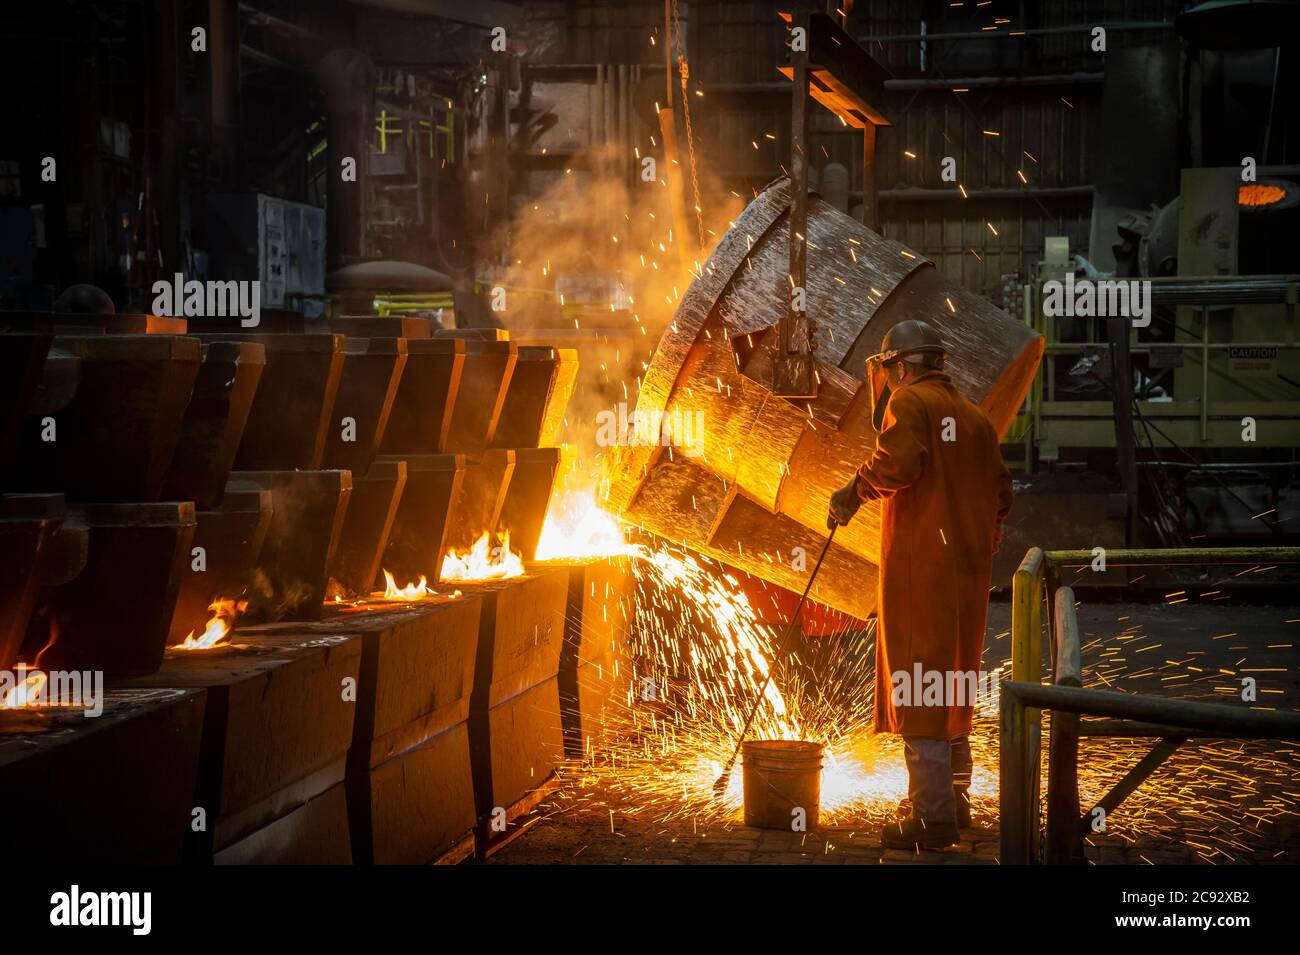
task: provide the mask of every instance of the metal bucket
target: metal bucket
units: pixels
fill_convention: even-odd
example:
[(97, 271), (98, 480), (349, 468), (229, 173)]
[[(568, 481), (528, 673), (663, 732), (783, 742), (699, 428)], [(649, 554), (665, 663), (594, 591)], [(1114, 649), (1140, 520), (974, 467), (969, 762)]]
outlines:
[(745, 741), (742, 746), (744, 819), (745, 825), (759, 828), (785, 830), (809, 830), (818, 826), (823, 745), (816, 742), (776, 740)]

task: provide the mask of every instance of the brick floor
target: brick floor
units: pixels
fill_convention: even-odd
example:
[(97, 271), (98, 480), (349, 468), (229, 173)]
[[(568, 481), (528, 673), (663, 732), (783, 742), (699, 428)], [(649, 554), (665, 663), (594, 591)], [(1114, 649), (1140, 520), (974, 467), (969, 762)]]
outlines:
[(691, 818), (667, 821), (648, 819), (634, 806), (624, 806), (602, 789), (572, 784), (543, 806), (536, 823), (488, 861), (495, 864), (785, 864), (814, 865), (859, 864), (995, 864), (997, 852), (997, 831), (979, 824), (963, 832), (962, 844), (943, 851), (910, 852), (880, 848), (878, 826), (827, 826), (805, 833), (747, 828), (739, 819), (711, 819)]
[[(998, 863), (998, 837), (995, 820), (976, 818), (974, 827), (962, 831), (961, 844), (941, 851), (907, 852), (879, 847), (879, 825), (829, 825), (804, 833), (747, 828), (739, 819), (690, 818), (667, 821), (648, 819), (636, 806), (622, 806), (603, 789), (573, 783), (544, 804), (528, 829), (489, 860), (489, 864), (651, 864), (655, 865), (762, 864), (822, 865), (878, 864), (984, 865)], [(1263, 864), (1300, 864), (1300, 824), (1287, 823), (1275, 828), (1265, 846), (1232, 858), (1203, 858), (1189, 848), (1185, 840), (1196, 838), (1178, 829), (1131, 840), (1120, 836), (1093, 836), (1084, 845), (1089, 865), (1156, 865), (1228, 862)]]

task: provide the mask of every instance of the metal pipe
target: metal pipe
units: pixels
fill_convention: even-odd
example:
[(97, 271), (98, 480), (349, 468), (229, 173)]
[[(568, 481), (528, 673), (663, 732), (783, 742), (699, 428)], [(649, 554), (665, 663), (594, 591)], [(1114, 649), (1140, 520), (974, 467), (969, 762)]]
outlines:
[(1041, 678), (1041, 649), (1038, 658), (1033, 657), (1034, 626), (1037, 622), (1041, 640), (1041, 579), (1045, 560), (1043, 551), (1038, 546), (1029, 549), (1013, 577), (1012, 620), (1012, 668), (1013, 678), (1019, 680), (1037, 680)]
[(1055, 643), (1056, 647), (1054, 681), (1057, 685), (1080, 687), (1082, 683), (1079, 628), (1075, 606), (1075, 595), (1070, 587), (1060, 587), (1054, 593)]
[(598, 147), (604, 143), (604, 130), (603, 126), (604, 118), (603, 100), (604, 96), (605, 68), (604, 64), (597, 64), (595, 85), (593, 90), (594, 104), (591, 113), (592, 117), (591, 138), (593, 147)]
[[(1106, 549), (1106, 566), (1158, 566), (1231, 565), (1300, 563), (1300, 547), (1240, 547), (1232, 548)], [(1088, 566), (1095, 557), (1091, 550), (1060, 550), (1045, 553), (1046, 559), (1058, 567)]]
[(1019, 76), (984, 76), (932, 79), (914, 79), (910, 78), (888, 79), (884, 81), (884, 89), (905, 91), (935, 89), (941, 90), (998, 87), (1018, 87), (1099, 84), (1104, 81), (1105, 73), (1101, 71), (1091, 72), (1076, 72), (1064, 74), (1046, 74)]
[(1009, 680), (1001, 684), (1001, 699), (1006, 706), (1008, 699), (1021, 706), (1161, 724), (1183, 729), (1233, 733), (1236, 738), (1300, 741), (1300, 713), (1246, 709), (1240, 707), (1148, 696), (1137, 694)]
[[(368, 56), (359, 50), (339, 49), (325, 55), (316, 70), (325, 92), (327, 119), (328, 173), (325, 177), (327, 190), (326, 245), (328, 268), (332, 271), (363, 259), (365, 242), (367, 154), (373, 111), (374, 66)], [(344, 183), (340, 177), (341, 163), (346, 157), (356, 160), (356, 182)]]
[[(888, 79), (884, 81), (885, 91), (948, 90), (955, 88), (1018, 87), (1101, 84), (1106, 74), (1100, 71), (1062, 74), (1044, 74), (1020, 76), (978, 76), (935, 79), (907, 78)], [(788, 92), (790, 83), (779, 81), (764, 81), (742, 82), (711, 82), (700, 86), (706, 94), (782, 94)]]
[(1000, 702), (999, 766), (999, 861), (1003, 864), (1029, 864), (1032, 860), (1031, 846), (1037, 835), (1037, 819), (1036, 812), (1031, 826), (1032, 803), (1030, 798), (1028, 780), (1030, 765), (1027, 758), (1027, 730), (1026, 709), (1015, 695), (1006, 693), (1004, 682)]
[(617, 76), (617, 126), (616, 135), (618, 154), (617, 161), (622, 170), (621, 178), (626, 185), (627, 156), (626, 147), (628, 140), (627, 120), (628, 68), (627, 64), (619, 64)]
[(1046, 832), (1044, 861), (1050, 864), (1068, 864), (1082, 861), (1082, 841), (1079, 827), (1080, 809), (1078, 785), (1078, 751), (1080, 718), (1078, 714), (1053, 711), (1050, 725)]
[(1208, 439), (1209, 419), (1209, 321), (1208, 308), (1203, 305), (1200, 312), (1201, 316), (1201, 356), (1202, 366), (1201, 370), (1200, 417), (1200, 443), (1205, 444)]
[(616, 136), (615, 119), (616, 72), (613, 64), (604, 66), (601, 98), (602, 108), (602, 144), (606, 146), (610, 145)]
[(1262, 462), (1211, 462), (1197, 463), (1166, 461), (1138, 461), (1138, 467), (1174, 468), (1192, 471), (1251, 471), (1278, 468), (1291, 468), (1300, 467), (1300, 461)]
[[(1042, 678), (1042, 632), (1045, 559), (1042, 550), (1036, 547), (1029, 550), (1013, 577), (1012, 614), (1012, 679), (1036, 682)], [(1040, 709), (1023, 707), (1018, 718), (1021, 725), (1019, 741), (1013, 743), (1003, 742), (1001, 746), (1017, 745), (1022, 751), (1016, 763), (1023, 767), (1024, 780), (1016, 786), (1023, 789), (1025, 805), (1021, 811), (1028, 843), (1028, 861), (1034, 861), (1037, 850), (1040, 750), (1042, 726)]]
[(1079, 834), (1081, 838), (1090, 828), (1090, 818), (1097, 809), (1101, 809), (1106, 815), (1110, 814), (1177, 750), (1182, 741), (1178, 739), (1161, 739), (1140, 761), (1131, 768), (1079, 823)]
[[(1285, 349), (1290, 350), (1300, 348), (1300, 344), (1274, 341), (1270, 342), (1241, 341), (1236, 342), (1209, 342), (1205, 347), (1211, 350), (1218, 350), (1244, 347)], [(1091, 350), (1099, 350), (1105, 343), (1095, 342), (1057, 342), (1045, 346), (1045, 352), (1060, 354), (1086, 353)], [(1159, 349), (1180, 349), (1195, 348), (1197, 345), (1184, 342), (1146, 342), (1132, 348), (1133, 353), (1150, 353)]]
[[(1080, 718), (1078, 714), (1053, 711), (1050, 723), (1045, 861), (1050, 864), (1066, 864), (1083, 860), (1079, 826), (1078, 751)], [(1073, 589), (1059, 586), (1053, 594), (1054, 681), (1057, 685), (1082, 687), (1082, 671), (1080, 655), (1080, 638)]]
[[(977, 190), (967, 190), (967, 199), (1014, 199), (1031, 197), (1042, 198), (1090, 198), (1094, 192), (1092, 184), (1060, 187), (1046, 187), (996, 188)], [(881, 200), (912, 201), (967, 201), (956, 189), (905, 187), (881, 190), (879, 196)]]
[(922, 42), (950, 41), (970, 39), (999, 39), (1032, 36), (1057, 35), (1091, 31), (1100, 26), (1108, 32), (1135, 30), (1169, 29), (1173, 27), (1173, 21), (1134, 21), (1105, 24), (1086, 24), (1015, 31), (978, 31), (888, 35), (878, 36), (864, 35), (857, 37), (859, 43)]
[[(240, 72), (239, 13), (237, 4), (231, 0), (208, 0), (210, 106), (212, 139), (219, 151), (229, 150), (237, 140), (240, 108)], [(223, 160), (230, 161), (230, 155), (223, 155)], [(228, 170), (223, 170), (223, 175), (228, 175)]]
[[(808, 103), (809, 97), (809, 53), (805, 50), (793, 53), (790, 186), (792, 199), (789, 208), (788, 273), (793, 293), (789, 298), (789, 306), (779, 321), (777, 355), (775, 362), (773, 391), (778, 397), (816, 397), (811, 354), (810, 327), (802, 300), (806, 293), (809, 159), (808, 155), (809, 141)], [(808, 30), (808, 19), (801, 17), (799, 21)]]
[(1300, 275), (1279, 275), (1244, 278), (1183, 277), (1146, 279), (1150, 282), (1153, 303), (1161, 304), (1214, 305), (1261, 303), (1286, 303), (1300, 282)]
[[(1117, 469), (1126, 498), (1125, 544), (1130, 546), (1138, 507), (1139, 487), (1136, 466), (1136, 438), (1133, 425), (1133, 377), (1129, 351), (1130, 323), (1124, 318), (1116, 316), (1107, 319), (1105, 325), (1112, 371), (1110, 380)], [(1203, 399), (1201, 407), (1203, 412), (1207, 406)]]
[(1264, 132), (1263, 145), (1260, 162), (1267, 163), (1270, 146), (1272, 126), (1272, 121), (1275, 109), (1278, 81), (1280, 66), (1281, 44), (1275, 49), (1275, 59), (1273, 79), (1271, 87), (1269, 106)]
[(1208, 731), (1192, 731), (1168, 725), (1125, 720), (1096, 719), (1080, 721), (1079, 734), (1084, 737), (1143, 738), (1185, 738), (1234, 739), (1232, 733)]

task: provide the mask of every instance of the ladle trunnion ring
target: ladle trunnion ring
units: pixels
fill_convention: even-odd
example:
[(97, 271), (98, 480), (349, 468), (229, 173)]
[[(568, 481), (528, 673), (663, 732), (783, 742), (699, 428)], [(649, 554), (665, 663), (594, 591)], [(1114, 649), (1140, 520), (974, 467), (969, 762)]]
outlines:
[[(1043, 337), (983, 298), (947, 281), (927, 258), (881, 236), (812, 195), (809, 204), (806, 302), (810, 319), (817, 397), (812, 400), (779, 398), (772, 390), (778, 324), (790, 302), (787, 243), (790, 184), (784, 177), (771, 184), (742, 212), (688, 288), (644, 375), (633, 421), (655, 422), (661, 433), (630, 435), (605, 456), (605, 507), (650, 531), (797, 593), (804, 589), (814, 556), (824, 543), (828, 499), (869, 455), (875, 444), (864, 360), (879, 351), (886, 332), (901, 320), (921, 318), (939, 330), (949, 354), (947, 372), (960, 392), (983, 407), (1001, 436), (1007, 432), (1032, 382), (1043, 351)], [(879, 504), (869, 501), (835, 539), (809, 597), (861, 619), (875, 610), (880, 531)], [(700, 422), (688, 447), (673, 446), (672, 422)]]

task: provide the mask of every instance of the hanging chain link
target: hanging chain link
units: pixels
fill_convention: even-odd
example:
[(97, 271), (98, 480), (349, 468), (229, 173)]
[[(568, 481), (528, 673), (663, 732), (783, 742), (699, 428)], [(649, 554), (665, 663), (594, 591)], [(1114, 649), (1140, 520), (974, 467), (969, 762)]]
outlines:
[(671, 8), (672, 12), (673, 29), (677, 39), (677, 56), (682, 94), (682, 104), (697, 225), (699, 247), (702, 251), (706, 246), (702, 210), (702, 201), (697, 172), (697, 166), (688, 91), (689, 69), (682, 38), (677, 0), (672, 0)]

